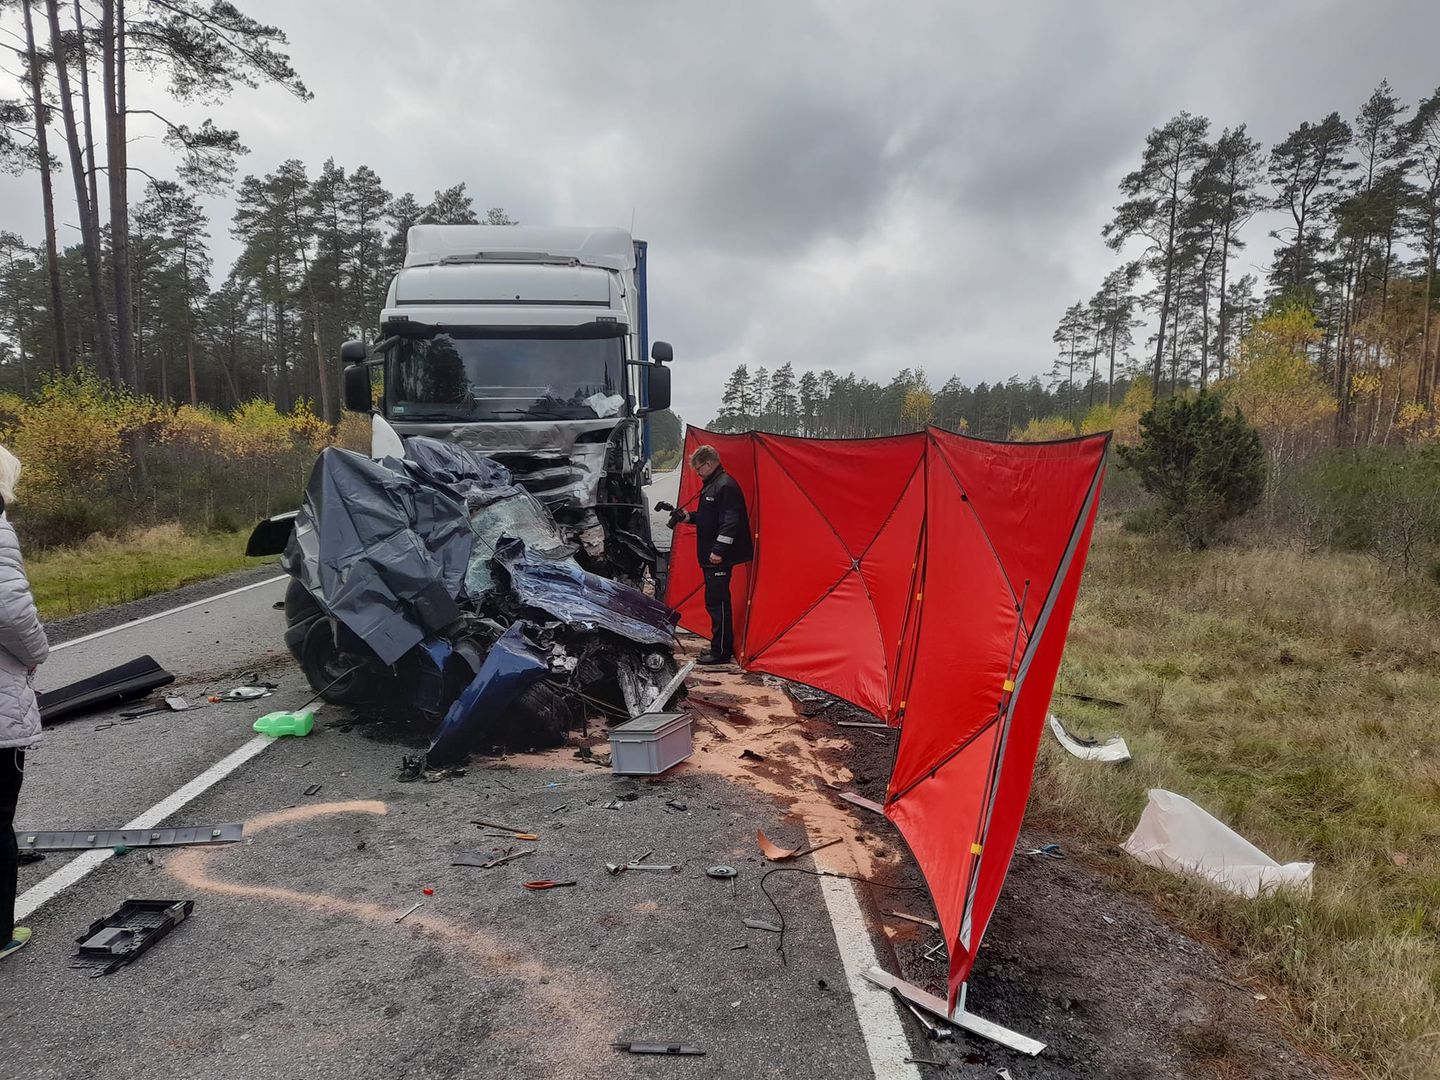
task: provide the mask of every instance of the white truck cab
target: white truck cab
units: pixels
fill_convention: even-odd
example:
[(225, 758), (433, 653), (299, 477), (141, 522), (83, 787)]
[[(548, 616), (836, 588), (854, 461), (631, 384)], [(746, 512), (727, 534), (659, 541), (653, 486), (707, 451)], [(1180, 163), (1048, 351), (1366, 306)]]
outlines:
[[(647, 359), (646, 246), (621, 229), (419, 224), (408, 231), (405, 263), (390, 284), (380, 321), (380, 340), (371, 349), (356, 341), (344, 345), (346, 407), (373, 413), (373, 452), (381, 456), (402, 451), (401, 435), (425, 435), (455, 442), (506, 464), (521, 484), (548, 505), (582, 551), (588, 568), (623, 579), (641, 580), (655, 562), (643, 485), (648, 478), (649, 446), (644, 415), (669, 406), (671, 348), (659, 341)], [(378, 407), (372, 407), (371, 368), (383, 368), (383, 388)]]

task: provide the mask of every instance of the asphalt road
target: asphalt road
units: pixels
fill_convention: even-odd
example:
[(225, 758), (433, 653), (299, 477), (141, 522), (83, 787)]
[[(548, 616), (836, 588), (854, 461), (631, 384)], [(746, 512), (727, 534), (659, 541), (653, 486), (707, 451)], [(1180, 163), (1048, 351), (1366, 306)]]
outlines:
[[(179, 677), (174, 689), (195, 703), (254, 672), (281, 685), (271, 699), (117, 722), (113, 710), (60, 723), (30, 756), (17, 824), (24, 828), (121, 827), (243, 747), (255, 754), (168, 817), (168, 825), (246, 821), (246, 841), (224, 848), (138, 850), (110, 859), (27, 915), (34, 943), (0, 967), (0, 1076), (45, 1078), (454, 1077), (868, 1077), (876, 1075), (852, 994), (879, 994), (847, 979), (839, 941), (816, 878), (779, 874), (768, 885), (786, 915), (786, 960), (782, 964), (774, 934), (744, 927), (743, 917), (778, 918), (762, 893), (754, 830), (782, 822), (784, 807), (748, 785), (682, 768), (650, 782), (616, 777), (565, 752), (475, 763), (466, 775), (432, 783), (399, 781), (399, 757), (424, 734), (355, 723), (346, 711), (325, 707), (310, 737), (257, 742), (249, 726), (260, 712), (297, 706), (309, 692), (280, 644), (282, 582), (272, 582), (58, 649), (42, 670), (43, 689), (147, 652)], [(69, 967), (77, 934), (128, 897), (194, 898), (194, 917), (129, 968), (98, 980)], [(497, 854), (517, 842), (485, 835), (478, 818), (536, 831), (535, 854), (493, 869), (449, 865), (456, 853)], [(609, 1044), (627, 1040), (691, 1043), (707, 1051), (702, 1059), (629, 1056)], [(606, 874), (603, 864), (648, 852), (647, 861), (679, 864), (679, 872)], [(68, 859), (55, 853), (22, 871), (21, 888), (43, 887)], [(715, 862), (739, 867), (736, 890), (703, 874)], [(577, 881), (574, 887), (531, 893), (519, 883), (542, 878)]]

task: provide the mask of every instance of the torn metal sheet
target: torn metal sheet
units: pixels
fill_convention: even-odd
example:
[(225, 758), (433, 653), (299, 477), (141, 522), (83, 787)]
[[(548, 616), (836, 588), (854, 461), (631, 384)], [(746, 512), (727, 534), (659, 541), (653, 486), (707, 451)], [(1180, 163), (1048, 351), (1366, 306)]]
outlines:
[(243, 840), (243, 823), (228, 823), (212, 826), (174, 828), (50, 831), (14, 829), (17, 847), (23, 851), (50, 851), (104, 849), (122, 845), (128, 848), (201, 845), (233, 843)]
[(632, 588), (584, 571), (572, 560), (548, 559), (527, 549), (522, 541), (507, 539), (498, 546), (495, 558), (510, 574), (511, 587), (525, 604), (538, 608), (568, 624), (607, 630), (633, 642), (670, 647), (674, 642), (674, 628), (678, 615), (663, 603)]
[(517, 622), (495, 643), (479, 672), (448, 710), (426, 756), (428, 764), (442, 766), (463, 761), (479, 744), (489, 722), (494, 723), (524, 690), (550, 673), (549, 658), (524, 636), (529, 623)]
[(516, 481), (553, 510), (592, 506), (597, 502), (605, 465), (606, 447), (620, 423), (636, 423), (633, 419), (609, 417), (600, 419), (568, 421), (512, 421), (504, 423), (455, 423), (393, 424), (398, 433), (411, 437), (423, 435), (468, 449), (507, 467)]
[(1121, 847), (1142, 863), (1174, 872), (1194, 874), (1225, 890), (1251, 899), (1283, 886), (1309, 894), (1315, 864), (1298, 862), (1282, 865), (1187, 798), (1161, 789), (1152, 789), (1136, 830)]
[(1132, 759), (1124, 738), (1116, 736), (1103, 742), (1090, 738), (1072, 736), (1055, 714), (1049, 714), (1048, 721), (1050, 729), (1058, 741), (1072, 756), (1084, 760), (1107, 762), (1121, 762)]

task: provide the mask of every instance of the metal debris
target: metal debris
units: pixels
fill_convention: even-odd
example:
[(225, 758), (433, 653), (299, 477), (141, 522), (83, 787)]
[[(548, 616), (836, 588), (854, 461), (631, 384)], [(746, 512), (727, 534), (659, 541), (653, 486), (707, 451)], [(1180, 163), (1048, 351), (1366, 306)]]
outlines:
[(611, 1046), (636, 1054), (650, 1054), (674, 1056), (704, 1056), (707, 1051), (692, 1046), (681, 1044), (668, 1044), (633, 1042), (617, 1042)]
[(57, 831), (14, 830), (17, 847), (22, 851), (50, 851), (99, 849), (123, 846), (127, 848), (221, 844), (240, 842), (243, 838), (243, 826), (240, 822), (212, 826), (147, 829)]

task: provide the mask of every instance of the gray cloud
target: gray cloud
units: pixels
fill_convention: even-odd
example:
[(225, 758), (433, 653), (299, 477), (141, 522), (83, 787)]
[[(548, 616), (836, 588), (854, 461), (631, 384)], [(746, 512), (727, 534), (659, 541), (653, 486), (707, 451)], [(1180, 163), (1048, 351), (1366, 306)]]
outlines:
[[(403, 18), (379, 0), (317, 3), (241, 0), (241, 7), (289, 32), (293, 59), (317, 96), (303, 106), (272, 89), (242, 91), (214, 113), (252, 148), (241, 172), (265, 173), (288, 157), (374, 167), (392, 191), (429, 192), (464, 179), (479, 206), (503, 205), (525, 223), (630, 224), (652, 244), (652, 328), (677, 347), (677, 408), (692, 422), (711, 418), (725, 374), (734, 363), (831, 367), (884, 379), (899, 366), (924, 367), (937, 384), (953, 374), (972, 382), (1048, 370), (1053, 326), (1066, 305), (1089, 295), (1119, 259), (1099, 241), (1123, 175), (1138, 162), (1146, 131), (1183, 109), (1208, 115), (1217, 129), (1242, 122), (1267, 143), (1335, 108), (1349, 117), (1383, 76), (1410, 102), (1434, 89), (1433, 43), (1440, 35), (1440, 7), (1425, 0), (1364, 5), (1286, 0), (1259, 6), (1232, 1), (1197, 6), (1051, 3), (983, 7), (942, 2), (639, 2), (622, 5), (562, 0), (446, 0), (411, 5)], [(39, 236), (35, 178), (0, 178), (0, 226)], [(233, 258), (228, 201), (212, 204), (217, 269)], [(156, 136), (134, 145), (136, 163), (155, 173), (174, 169)], [(1264, 263), (1269, 248), (1262, 219), (1247, 231), (1251, 246), (1238, 272)], [(139, 108), (162, 100), (138, 78), (130, 93)]]

